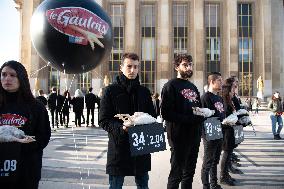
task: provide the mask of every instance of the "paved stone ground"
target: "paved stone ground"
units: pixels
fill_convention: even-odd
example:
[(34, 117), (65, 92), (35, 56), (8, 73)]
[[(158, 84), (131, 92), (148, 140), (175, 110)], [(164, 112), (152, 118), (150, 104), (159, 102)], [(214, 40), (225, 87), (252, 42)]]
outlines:
[[(40, 189), (51, 189), (56, 188), (65, 189), (91, 189), (89, 188), (103, 189), (108, 188), (108, 177), (105, 172), (107, 145), (108, 138), (106, 132), (99, 128), (82, 127), (80, 128), (61, 128), (52, 133), (52, 138), (48, 146), (44, 151), (42, 175), (42, 179), (40, 183)], [(284, 188), (284, 140), (276, 141), (272, 139), (270, 121), (268, 112), (260, 112), (259, 115), (251, 115), (256, 132), (255, 137), (252, 127), (245, 128), (245, 134), (246, 140), (237, 148), (236, 153), (240, 158), (242, 167), (239, 168), (245, 173), (241, 175), (232, 175), (237, 181), (237, 186), (231, 187), (222, 187), (225, 189), (235, 189), (239, 188), (246, 189), (277, 189)], [(166, 188), (167, 178), (170, 167), (169, 161), (170, 157), (169, 146), (166, 151), (152, 154), (152, 170), (150, 174), (149, 188), (153, 189), (159, 189)], [(193, 188), (196, 189), (202, 188), (200, 177), (200, 173), (202, 162), (203, 150), (203, 146), (201, 143), (196, 172), (194, 179)], [(123, 189), (129, 189), (136, 188), (133, 177), (126, 177)], [(75, 119), (71, 115), (71, 120)]]

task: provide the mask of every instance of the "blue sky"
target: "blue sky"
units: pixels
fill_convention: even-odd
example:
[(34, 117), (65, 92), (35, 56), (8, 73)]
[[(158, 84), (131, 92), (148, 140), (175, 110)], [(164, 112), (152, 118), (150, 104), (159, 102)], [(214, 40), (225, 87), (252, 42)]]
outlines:
[(14, 1), (12, 0), (0, 0), (0, 65), (2, 65), (5, 61), (13, 59), (14, 60), (19, 60), (19, 41), (20, 21), (19, 12), (16, 10)]

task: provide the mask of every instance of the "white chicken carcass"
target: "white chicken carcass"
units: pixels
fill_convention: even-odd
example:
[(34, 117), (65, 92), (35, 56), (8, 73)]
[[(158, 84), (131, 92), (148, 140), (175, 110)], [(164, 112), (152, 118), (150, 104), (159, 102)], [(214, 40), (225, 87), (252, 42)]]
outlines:
[(25, 135), (25, 133), (21, 130), (13, 126), (5, 125), (1, 126), (0, 127), (0, 143), (7, 142), (14, 142), (27, 143), (34, 142), (35, 140), (33, 137)]
[(240, 118), (239, 118), (238, 122), (242, 125), (244, 126), (251, 125), (252, 124), (251, 120), (249, 116), (244, 116)]
[(249, 112), (247, 110), (243, 109), (239, 109), (236, 113), (236, 115), (249, 115)]
[(205, 108), (193, 107), (193, 114), (205, 117), (211, 117), (213, 114), (214, 116), (215, 110), (211, 110), (207, 108)]
[(232, 125), (230, 126), (235, 125), (238, 120), (238, 119), (237, 115), (233, 113), (234, 114), (232, 114), (225, 118), (222, 122), (222, 124), (227, 125)]
[(131, 116), (128, 114), (118, 114), (113, 117), (116, 117), (124, 121), (123, 125), (127, 127), (138, 125), (147, 124), (149, 124), (157, 122), (157, 120), (153, 117), (147, 113), (141, 112), (136, 112)]

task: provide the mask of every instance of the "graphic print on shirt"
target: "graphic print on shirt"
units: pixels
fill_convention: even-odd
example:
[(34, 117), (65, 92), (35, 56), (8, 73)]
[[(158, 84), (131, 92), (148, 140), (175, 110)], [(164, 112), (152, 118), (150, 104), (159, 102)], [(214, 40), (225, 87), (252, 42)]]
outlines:
[(181, 93), (183, 96), (183, 97), (187, 99), (191, 102), (198, 102), (197, 98), (197, 94), (194, 90), (190, 89), (183, 89), (181, 92)]
[(26, 123), (28, 119), (27, 118), (20, 115), (8, 113), (6, 114), (2, 114), (0, 118), (0, 126), (7, 125), (15, 126), (17, 127), (25, 125), (25, 123)]
[(217, 110), (221, 113), (224, 112), (224, 108), (223, 103), (219, 102), (215, 102), (217, 103), (214, 103), (214, 105), (216, 109)]

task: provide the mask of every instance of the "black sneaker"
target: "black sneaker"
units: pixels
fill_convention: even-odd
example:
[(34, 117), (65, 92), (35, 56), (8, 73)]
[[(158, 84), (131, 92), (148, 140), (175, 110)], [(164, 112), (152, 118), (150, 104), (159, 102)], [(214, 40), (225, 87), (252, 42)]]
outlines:
[(231, 186), (235, 186), (235, 182), (233, 181), (229, 175), (225, 175), (227, 176), (221, 176), (220, 179), (220, 183), (226, 185)]
[(281, 139), (279, 135), (274, 135), (274, 140), (280, 140)]
[(210, 189), (223, 189), (219, 184), (215, 183), (216, 184), (210, 184)]
[(241, 164), (237, 162), (232, 162), (233, 165), (237, 167), (241, 167)]
[(228, 171), (234, 174), (243, 174), (243, 172), (239, 169), (235, 168), (232, 166), (230, 166), (228, 170), (230, 170)]

